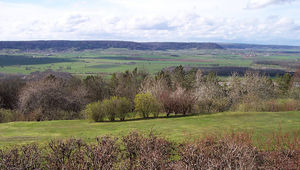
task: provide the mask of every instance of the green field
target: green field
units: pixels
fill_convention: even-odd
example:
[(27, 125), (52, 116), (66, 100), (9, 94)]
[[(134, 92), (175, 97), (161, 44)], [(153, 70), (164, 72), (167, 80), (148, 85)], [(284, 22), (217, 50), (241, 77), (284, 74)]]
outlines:
[[(279, 68), (288, 71), (293, 71), (300, 63), (300, 53), (290, 53), (286, 48), (283, 52), (267, 49), (263, 51), (245, 50), (195, 50), (197, 49), (181, 50), (153, 51), (148, 51), (121, 49), (107, 49), (103, 50), (99, 49), (97, 50), (71, 51), (63, 52), (47, 52), (43, 51), (26, 53), (15, 51), (0, 51), (0, 55), (21, 56), (29, 56), (34, 58), (32, 59), (24, 58), (17, 61), (12, 60), (10, 63), (0, 63), (0, 72), (5, 73), (9, 73), (28, 74), (35, 71), (43, 71), (49, 69), (56, 71), (71, 72), (69, 73), (82, 75), (91, 74), (95, 74), (99, 73), (110, 74), (114, 72), (122, 72), (126, 70), (130, 70), (137, 68), (147, 71), (151, 73), (157, 72), (164, 68), (181, 65), (192, 67), (212, 67), (233, 66), (257, 68)], [(258, 61), (270, 62), (271, 61), (276, 64), (257, 64)]]
[(35, 122), (13, 122), (0, 124), (0, 146), (12, 146), (18, 144), (22, 144), (34, 142), (43, 143), (51, 139), (59, 139), (75, 137), (76, 138), (80, 138), (86, 141), (94, 141), (94, 137), (110, 134), (116, 136), (121, 136), (126, 134), (130, 131), (135, 130), (146, 132), (153, 130), (157, 133), (173, 141), (179, 141), (190, 140), (194, 138), (216, 133), (221, 134), (226, 132), (239, 131), (248, 131), (253, 132), (255, 137), (261, 137), (269, 135), (280, 130), (283, 132), (296, 132), (299, 137), (300, 135), (300, 111), (294, 112), (259, 113), (252, 113), (230, 112), (213, 114), (189, 116), (185, 117), (179, 117), (163, 118), (143, 120), (134, 120), (122, 122), (110, 122), (96, 123), (85, 120), (70, 120)]

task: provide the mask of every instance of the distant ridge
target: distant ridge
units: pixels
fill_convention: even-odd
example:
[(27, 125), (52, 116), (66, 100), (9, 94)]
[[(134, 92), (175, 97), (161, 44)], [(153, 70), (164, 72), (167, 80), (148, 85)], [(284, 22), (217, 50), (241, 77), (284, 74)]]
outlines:
[(70, 49), (80, 50), (97, 49), (120, 48), (124, 48), (132, 50), (169, 50), (192, 49), (192, 48), (199, 49), (223, 49), (223, 47), (215, 43), (195, 43), (173, 42), (150, 42), (142, 43), (138, 42), (122, 41), (0, 41), (0, 50), (5, 49), (33, 50), (45, 50), (49, 49), (57, 51), (62, 51)]
[(217, 43), (221, 46), (226, 49), (296, 49), (300, 50), (300, 46), (283, 45), (268, 45), (254, 44), (250, 44), (234, 43)]

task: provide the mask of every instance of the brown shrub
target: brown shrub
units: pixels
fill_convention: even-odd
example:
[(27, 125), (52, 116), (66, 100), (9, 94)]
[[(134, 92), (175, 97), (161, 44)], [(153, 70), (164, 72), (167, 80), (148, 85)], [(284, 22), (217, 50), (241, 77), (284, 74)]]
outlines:
[(50, 149), (47, 154), (46, 159), (47, 162), (46, 167), (49, 169), (76, 169), (80, 167), (85, 168), (86, 166), (84, 159), (84, 158), (81, 151), (84, 144), (83, 144), (81, 140), (71, 139), (63, 141), (64, 140), (54, 140), (50, 141), (48, 145)]
[(131, 132), (130, 134), (122, 138), (122, 140), (124, 144), (126, 153), (125, 158), (127, 159), (125, 163), (127, 169), (164, 169), (168, 166), (170, 162), (170, 158), (172, 154), (172, 149), (173, 151), (172, 144), (168, 141), (166, 140), (153, 135), (151, 132), (148, 137), (146, 137), (136, 132)]
[(86, 103), (85, 97), (86, 93), (85, 88), (79, 83), (74, 84), (74, 81), (67, 81), (56, 78), (52, 76), (50, 76), (37, 82), (28, 82), (21, 92), (19, 99), (19, 109), (23, 114), (36, 120), (42, 120), (65, 119), (75, 119), (80, 117), (79, 113), (83, 108)]
[(190, 113), (195, 102), (195, 98), (192, 94), (191, 96), (191, 91), (186, 90), (180, 87), (176, 87), (178, 88), (174, 91), (166, 91), (161, 94), (160, 99), (161, 102), (168, 117), (171, 113), (186, 115), (188, 113)]
[(18, 104), (18, 97), (21, 90), (24, 86), (25, 84), (22, 80), (16, 79), (10, 79), (8, 80), (0, 80), (0, 108), (8, 109), (12, 110), (17, 108)]
[(213, 136), (204, 138), (194, 142), (189, 142), (178, 145), (152, 134), (146, 135), (135, 132), (131, 132), (120, 140), (110, 137), (97, 138), (97, 143), (86, 144), (79, 140), (74, 139), (50, 141), (47, 147), (38, 147), (35, 145), (28, 145), (21, 147), (16, 147), (9, 149), (0, 150), (0, 169), (8, 170), (15, 169), (76, 169), (80, 170), (87, 169), (171, 169), (177, 170), (186, 169), (192, 170), (197, 169), (300, 169), (300, 142), (298, 133), (292, 134), (274, 133), (273, 136), (263, 140), (255, 141), (261, 148), (255, 147), (253, 143), (253, 137), (251, 133), (234, 133), (221, 137)]
[(278, 99), (266, 100), (262, 100), (256, 97), (254, 97), (246, 103), (243, 103), (238, 106), (239, 111), (244, 111), (249, 112), (247, 111), (262, 112), (271, 112), (290, 111), (296, 111), (300, 110), (300, 100), (288, 99)]
[(291, 133), (284, 133), (280, 130), (276, 133), (272, 133), (272, 136), (270, 137), (265, 141), (260, 141), (260, 142), (259, 146), (263, 147), (260, 152), (259, 155), (262, 159), (259, 165), (261, 169), (299, 169), (300, 167), (300, 141), (297, 132)]
[(141, 90), (144, 93), (150, 93), (157, 98), (157, 99), (162, 105), (168, 117), (171, 113), (180, 114), (184, 114), (184, 115), (190, 112), (191, 112), (192, 107), (195, 102), (195, 98), (191, 91), (181, 87), (182, 86), (174, 86), (175, 90), (173, 90), (169, 87), (167, 82), (166, 80), (162, 78), (156, 79), (150, 78), (148, 78), (142, 83)]
[(117, 138), (113, 138), (106, 136), (107, 137), (97, 138), (97, 144), (93, 144), (85, 146), (85, 153), (87, 157), (87, 159), (88, 167), (92, 169), (113, 169), (114, 165), (116, 165), (118, 158), (120, 154), (120, 147), (117, 143)]
[(233, 134), (220, 139), (215, 137), (211, 137), (201, 140), (197, 142), (184, 144), (180, 149), (179, 153), (181, 157), (180, 162), (181, 160), (186, 169), (252, 169), (256, 167), (256, 156), (258, 152), (255, 147), (252, 146), (251, 142), (251, 137), (247, 134)]
[(41, 154), (41, 150), (35, 145), (27, 145), (19, 148), (15, 147), (9, 150), (3, 151), (5, 150), (0, 150), (0, 169), (6, 170), (17, 169), (41, 169), (41, 160), (42, 162)]

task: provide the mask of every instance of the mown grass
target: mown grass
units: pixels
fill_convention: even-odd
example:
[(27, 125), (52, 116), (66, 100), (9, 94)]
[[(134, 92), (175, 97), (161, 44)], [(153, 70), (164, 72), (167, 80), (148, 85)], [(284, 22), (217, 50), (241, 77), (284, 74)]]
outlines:
[(181, 117), (162, 118), (145, 120), (134, 120), (122, 122), (107, 122), (97, 123), (86, 120), (70, 120), (35, 122), (15, 122), (0, 124), (0, 146), (11, 146), (17, 144), (24, 144), (33, 142), (44, 143), (51, 139), (76, 138), (80, 138), (88, 142), (93, 141), (95, 137), (109, 134), (115, 136), (119, 136), (124, 135), (133, 130), (148, 132), (151, 130), (173, 141), (178, 141), (191, 140), (198, 137), (214, 134), (220, 134), (235, 131), (248, 131), (253, 132), (255, 137), (260, 138), (270, 134), (279, 130), (284, 133), (289, 132), (296, 132), (299, 137), (300, 135), (300, 111), (295, 112), (258, 113), (237, 113), (231, 112), (212, 114)]

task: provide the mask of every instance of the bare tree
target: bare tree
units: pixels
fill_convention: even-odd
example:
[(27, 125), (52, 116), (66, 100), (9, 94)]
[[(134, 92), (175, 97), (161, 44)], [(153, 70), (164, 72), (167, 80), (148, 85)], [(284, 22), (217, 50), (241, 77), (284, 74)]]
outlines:
[(86, 95), (86, 91), (84, 87), (80, 85), (71, 85), (66, 81), (50, 76), (45, 79), (35, 82), (28, 82), (22, 90), (20, 94), (19, 101), (19, 108), (22, 113), (28, 116), (33, 116), (29, 119), (45, 120), (57, 119), (71, 119), (78, 116), (78, 114), (72, 115), (75, 113), (79, 113), (83, 108), (86, 103), (85, 97)]

